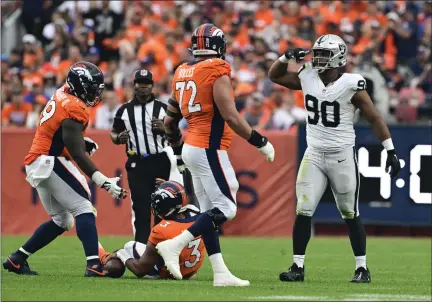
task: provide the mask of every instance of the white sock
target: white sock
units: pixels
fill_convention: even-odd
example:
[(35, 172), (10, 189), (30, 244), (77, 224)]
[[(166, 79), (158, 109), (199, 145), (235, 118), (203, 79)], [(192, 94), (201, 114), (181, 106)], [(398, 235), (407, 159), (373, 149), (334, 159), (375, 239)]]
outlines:
[(300, 268), (301, 268), (305, 265), (304, 264), (305, 255), (294, 255), (293, 258), (295, 264)]
[(209, 257), (212, 267), (214, 274), (221, 273), (229, 273), (229, 271), (226, 265), (225, 264), (221, 253), (217, 253), (210, 256)]
[(33, 254), (31, 253), (30, 253), (25, 250), (21, 247), (20, 246), (19, 251), (20, 251), (28, 256), (31, 256)]
[(366, 255), (364, 256), (355, 256), (356, 264), (356, 270), (360, 267), (364, 267), (365, 269), (367, 268), (366, 265)]
[(178, 243), (179, 245), (179, 249), (181, 250), (190, 242), (195, 238), (188, 230), (186, 230), (179, 235), (174, 238), (174, 241)]

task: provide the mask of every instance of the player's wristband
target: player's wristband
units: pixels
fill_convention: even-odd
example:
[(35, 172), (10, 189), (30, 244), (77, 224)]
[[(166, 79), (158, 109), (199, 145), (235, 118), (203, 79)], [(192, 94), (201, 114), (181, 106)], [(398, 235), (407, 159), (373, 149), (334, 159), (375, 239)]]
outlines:
[(391, 138), (389, 138), (385, 140), (382, 143), (383, 147), (388, 151), (390, 150), (394, 150), (395, 149)]
[(173, 151), (174, 151), (174, 155), (179, 156), (181, 156), (183, 146), (183, 142), (180, 146), (172, 147)]
[(95, 172), (94, 172), (91, 178), (99, 187), (103, 187), (101, 186), (106, 182), (108, 178), (101, 173), (102, 172), (97, 171)]
[(251, 145), (253, 145), (258, 148), (260, 148), (264, 146), (267, 142), (267, 138), (258, 133), (258, 132), (254, 130), (253, 129), (250, 137), (248, 141)]
[(125, 264), (127, 260), (134, 258), (130, 256), (128, 252), (124, 249), (121, 249), (117, 251), (117, 255), (120, 260), (121, 260), (123, 264)]
[(288, 64), (290, 60), (291, 59), (286, 58), (285, 54), (281, 55), (283, 56), (280, 56), (278, 60), (283, 63)]

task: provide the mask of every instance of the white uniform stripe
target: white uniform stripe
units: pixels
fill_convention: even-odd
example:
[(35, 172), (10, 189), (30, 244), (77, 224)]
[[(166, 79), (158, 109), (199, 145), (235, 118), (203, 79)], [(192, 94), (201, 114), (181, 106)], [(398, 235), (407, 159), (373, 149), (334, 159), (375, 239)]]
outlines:
[(150, 154), (156, 154), (156, 152), (162, 149), (156, 150), (155, 141), (152, 130), (152, 125), (151, 120), (152, 120), (155, 101), (149, 102), (151, 103), (146, 104), (145, 109), (146, 110), (145, 115), (145, 121), (147, 136), (148, 140), (149, 150), (148, 150)]
[(135, 123), (136, 125), (138, 140), (138, 144), (140, 148), (141, 149), (137, 151), (142, 155), (147, 154), (146, 146), (145, 142), (144, 135), (142, 120), (142, 106), (134, 106)]
[(126, 129), (129, 130), (129, 134), (131, 143), (129, 144), (128, 142), (128, 150), (132, 150), (136, 152), (138, 151), (136, 148), (136, 142), (135, 137), (133, 133), (128, 114), (128, 111), (124, 109), (121, 119), (124, 121)]

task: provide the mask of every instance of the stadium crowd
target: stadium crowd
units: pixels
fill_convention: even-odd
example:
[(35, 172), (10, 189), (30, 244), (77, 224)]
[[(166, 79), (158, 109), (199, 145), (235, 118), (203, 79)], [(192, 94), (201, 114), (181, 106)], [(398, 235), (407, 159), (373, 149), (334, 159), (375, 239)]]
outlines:
[[(291, 91), (272, 83), (266, 74), (273, 61), (289, 48), (310, 48), (317, 37), (327, 33), (337, 34), (345, 40), (349, 49), (349, 56), (345, 71), (359, 73), (366, 78), (370, 96), (387, 122), (414, 122), (432, 117), (431, 35), (432, 5), (430, 1), (259, 1), (87, 1), (34, 0), (30, 1), (2, 1), (2, 23), (17, 8), (22, 8), (21, 21), (26, 32), (21, 44), (1, 56), (1, 92), (2, 126), (36, 128), (40, 112), (57, 87), (63, 85), (70, 65), (80, 60), (91, 61), (101, 67), (105, 77), (104, 103), (93, 109), (90, 127), (101, 129), (111, 128), (113, 117), (120, 104), (130, 99), (133, 93), (132, 78), (134, 71), (140, 68), (151, 69), (155, 79), (154, 93), (162, 100), (167, 100), (171, 89), (170, 81), (176, 67), (182, 62), (193, 59), (189, 50), (191, 31), (203, 22), (211, 22), (223, 30), (228, 40), (227, 60), (231, 63), (236, 106), (252, 126), (259, 129), (295, 129), (294, 125), (307, 115), (303, 105), (302, 91)], [(290, 64), (289, 68), (296, 70), (300, 65)]]

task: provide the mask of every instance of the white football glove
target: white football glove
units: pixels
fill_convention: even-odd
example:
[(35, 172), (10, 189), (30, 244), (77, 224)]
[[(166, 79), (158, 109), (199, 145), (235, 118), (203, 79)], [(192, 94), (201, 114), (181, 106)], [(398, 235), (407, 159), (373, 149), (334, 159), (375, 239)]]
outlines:
[(262, 147), (258, 148), (259, 152), (260, 152), (266, 156), (268, 162), (273, 162), (275, 157), (275, 151), (273, 146), (268, 140), (267, 143)]
[(184, 172), (186, 168), (184, 163), (181, 157), (181, 155), (176, 155), (177, 168), (182, 175), (183, 173)]
[(90, 138), (88, 137), (84, 137), (86, 153), (87, 151), (91, 157), (96, 151), (97, 151), (99, 147), (97, 143)]
[(109, 178), (105, 176), (101, 173), (101, 172), (98, 171), (94, 172), (92, 176), (92, 180), (100, 187), (105, 189), (112, 196), (117, 199), (123, 198), (123, 199), (127, 197), (127, 191), (118, 186), (117, 183), (120, 179), (120, 177)]

